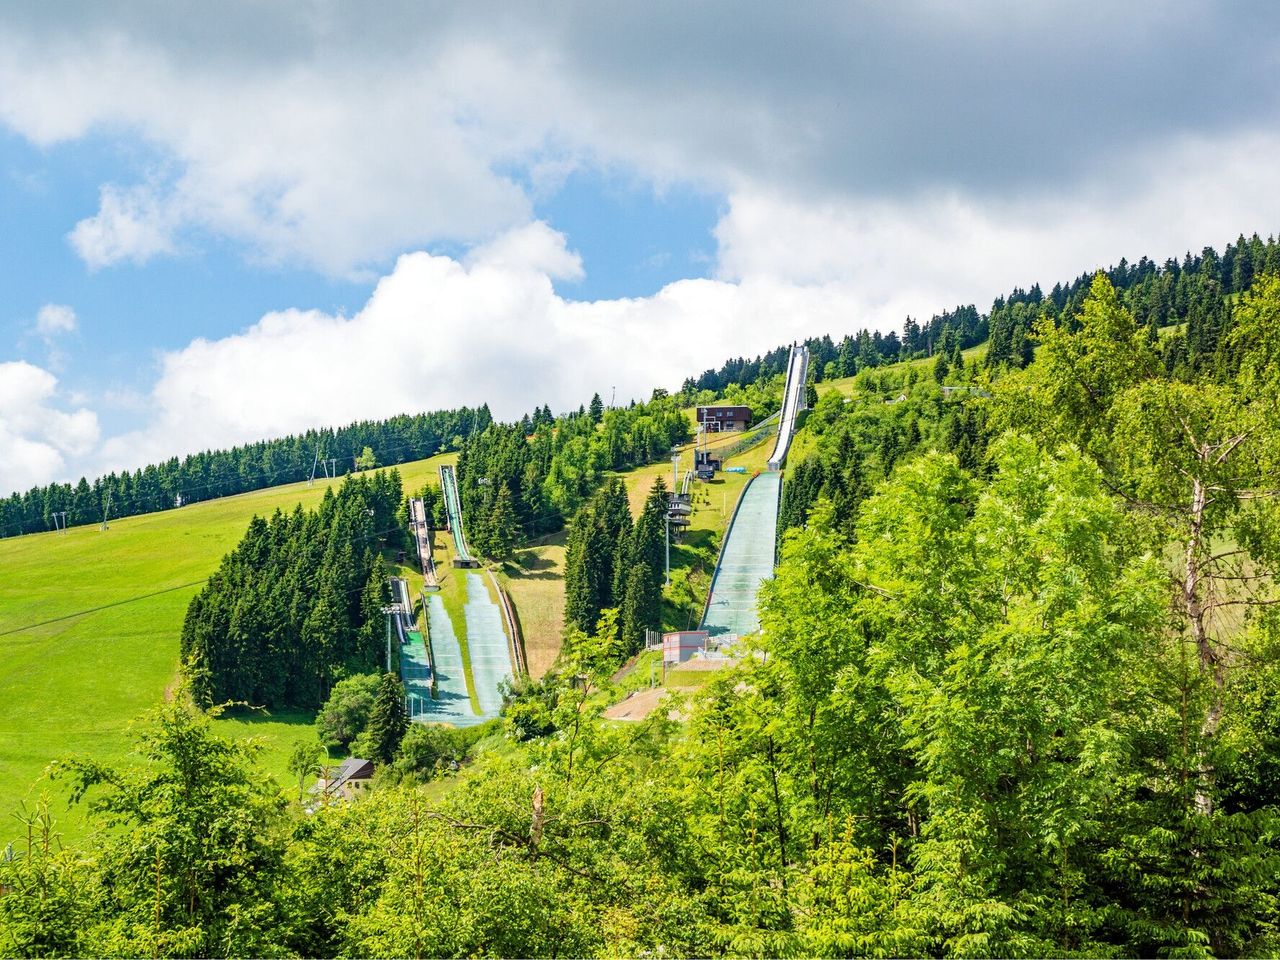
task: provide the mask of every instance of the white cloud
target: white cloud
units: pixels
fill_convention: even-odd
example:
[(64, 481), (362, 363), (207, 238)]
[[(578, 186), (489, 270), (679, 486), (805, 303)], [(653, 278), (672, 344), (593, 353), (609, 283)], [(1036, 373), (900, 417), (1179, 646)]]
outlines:
[(0, 492), (6, 493), (55, 479), (69, 479), (68, 458), (84, 460), (96, 447), (101, 433), (95, 412), (83, 408), (67, 411), (59, 407), (56, 394), (57, 380), (49, 371), (23, 361), (0, 362), (0, 447), (5, 453), (0, 459)]
[(77, 328), (77, 317), (74, 310), (69, 306), (50, 303), (41, 307), (37, 313), (36, 320), (36, 331), (45, 338), (53, 338), (60, 334), (72, 332)]
[(848, 324), (855, 301), (838, 286), (799, 287), (767, 278), (737, 284), (714, 280), (682, 280), (647, 298), (579, 303), (564, 300), (553, 291), (552, 276), (574, 276), (581, 266), (561, 235), (540, 223), (511, 232), (459, 260), (422, 253), (403, 255), (360, 312), (349, 318), (312, 311), (270, 313), (244, 332), (218, 340), (201, 339), (162, 357), (161, 372), (148, 403), (155, 416), (141, 429), (106, 442), (100, 466), (113, 468), (352, 420), (487, 402), (498, 417), (513, 418), (546, 401), (556, 409), (574, 408), (596, 391), (607, 397), (614, 386), (619, 398), (646, 397), (655, 386), (678, 387), (683, 378), (740, 353), (756, 352), (798, 335), (840, 328)]
[(854, 308), (849, 324), (828, 331), (838, 335), (864, 326), (884, 330), (899, 328), (905, 316), (925, 317), (958, 304), (972, 303), (985, 312), (995, 297), (1039, 281), (1046, 289), (1090, 271), (1148, 255), (1160, 260), (1211, 244), (1220, 249), (1242, 232), (1272, 233), (1280, 222), (1280, 193), (1274, 189), (1274, 157), (1280, 154), (1280, 134), (1249, 134), (1215, 141), (1185, 137), (1112, 172), (1110, 180), (1064, 197), (1029, 196), (982, 202), (956, 191), (934, 192), (901, 201), (858, 202), (839, 197), (790, 197), (778, 191), (749, 187), (731, 197), (729, 209), (715, 229), (719, 247), (716, 276), (729, 281), (772, 279), (775, 283), (840, 288)]
[(339, 4), (147, 4), (122, 10), (87, 3), (70, 16), (61, 6), (27, 5), (0, 11), (0, 121), (40, 146), (101, 134), (151, 148), (135, 183), (103, 185), (97, 210), (74, 227), (72, 244), (90, 266), (148, 259), (205, 233), (240, 241), (255, 256), (347, 274), (434, 241), (481, 242), (530, 219), (530, 196), (544, 196), (578, 166), (597, 163), (634, 175), (638, 183), (693, 181), (713, 192), (790, 191), (807, 204), (906, 205), (921, 195), (953, 196), (986, 208), (1014, 194), (1054, 199), (1138, 167), (1142, 148), (1162, 151), (1190, 130), (1217, 141), (1276, 126), (1280, 89), (1273, 82), (1277, 7), (1264, 1), (1221, 9), (1180, 0), (1127, 10), (1105, 3), (939, 5), (933, 0), (876, 5), (829, 3), (766, 6), (745, 17), (737, 4), (712, 2), (624, 6), (569, 2), (545, 5), (404, 5), (371, 11)]
[(177, 225), (175, 212), (165, 206), (152, 189), (141, 187), (125, 190), (109, 184), (101, 189), (99, 210), (94, 216), (79, 221), (69, 235), (69, 242), (89, 268), (96, 269), (123, 261), (142, 264), (156, 255), (171, 253), (174, 249), (173, 235)]

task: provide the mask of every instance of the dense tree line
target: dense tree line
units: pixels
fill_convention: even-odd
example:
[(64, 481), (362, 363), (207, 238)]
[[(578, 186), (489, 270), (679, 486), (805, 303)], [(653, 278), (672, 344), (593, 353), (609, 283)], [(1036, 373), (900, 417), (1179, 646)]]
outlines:
[(663, 586), (665, 563), (665, 520), (669, 500), (664, 480), (657, 477), (639, 516), (633, 524), (627, 492), (622, 481), (616, 478), (606, 483), (576, 514), (568, 530), (564, 576), (566, 625), (585, 634), (596, 632), (604, 609), (617, 610), (616, 623), (622, 650), (629, 655), (642, 647), (646, 630), (661, 628)]
[[(1229, 349), (1234, 301), (1262, 274), (1280, 269), (1280, 243), (1273, 236), (1264, 241), (1256, 233), (1247, 239), (1242, 235), (1219, 255), (1213, 247), (1205, 247), (1199, 255), (1186, 254), (1181, 261), (1173, 257), (1159, 264), (1143, 256), (1136, 264), (1125, 260), (1103, 272), (1118, 295), (1119, 301), (1131, 312), (1158, 353), (1167, 371), (1183, 379), (1210, 370), (1219, 377), (1228, 375), (1233, 361)], [(1005, 365), (1024, 368), (1029, 362), (1037, 324), (1042, 315), (1055, 325), (1077, 329), (1095, 275), (1083, 274), (1068, 284), (1056, 284), (1046, 297), (1037, 286), (996, 300), (989, 315), (990, 344), (985, 363), (989, 368)], [(1181, 329), (1161, 340), (1160, 329), (1179, 324)]]
[[(912, 359), (951, 353), (991, 341), (985, 362), (988, 367), (1024, 367), (1032, 361), (1036, 325), (1042, 315), (1070, 326), (1079, 316), (1094, 276), (1090, 271), (1067, 283), (1057, 283), (1047, 296), (1038, 284), (997, 297), (985, 315), (969, 304), (933, 315), (926, 323), (907, 316), (901, 334), (862, 330), (836, 341), (829, 336), (809, 339), (811, 379), (816, 382), (855, 375), (861, 370)], [(1103, 272), (1155, 342), (1157, 329), (1174, 324), (1186, 324), (1185, 330), (1166, 341), (1160, 353), (1167, 367), (1198, 371), (1206, 364), (1224, 362), (1217, 352), (1229, 328), (1232, 301), (1260, 275), (1280, 269), (1280, 242), (1273, 236), (1264, 241), (1256, 234), (1228, 244), (1222, 256), (1208, 246), (1197, 257), (1188, 252), (1181, 261), (1173, 257), (1160, 265), (1146, 257), (1133, 264), (1125, 259)], [(732, 385), (749, 386), (785, 373), (790, 346), (780, 346), (751, 360), (737, 358), (685, 381), (681, 392), (687, 399), (704, 390), (720, 395)]]
[[(886, 333), (864, 329), (837, 342), (827, 335), (802, 341), (810, 350), (810, 379), (815, 382), (852, 376), (861, 370), (933, 355), (938, 352), (964, 349), (985, 342), (988, 328), (987, 319), (970, 304), (937, 314), (924, 324), (907, 317), (901, 336), (893, 331)], [(738, 358), (728, 361), (718, 370), (708, 370), (696, 378), (687, 378), (680, 393), (686, 400), (708, 390), (714, 396), (723, 396), (734, 387), (761, 385), (785, 376), (790, 349), (790, 345), (778, 347), (752, 360)], [(696, 402), (711, 402), (709, 397)]]
[(330, 469), (339, 476), (349, 473), (367, 448), (381, 465), (392, 465), (428, 457), (445, 450), (458, 449), (465, 438), (487, 426), (491, 419), (487, 406), (357, 422), (346, 427), (311, 430), (299, 435), (176, 458), (133, 471), (114, 472), (90, 482), (82, 477), (77, 484), (53, 483), (0, 499), (0, 535), (11, 536), (55, 529), (54, 514), (65, 511), (68, 527), (156, 511), (306, 479), (312, 475), (325, 476), (327, 468), (317, 464), (317, 459), (335, 461)]
[[(779, 536), (805, 523), (814, 504), (823, 497), (834, 505), (836, 522), (851, 532), (862, 501), (875, 490), (905, 457), (933, 449), (954, 453), (965, 470), (982, 472), (988, 439), (985, 406), (981, 396), (961, 389), (946, 396), (933, 381), (913, 383), (906, 382), (901, 391), (884, 398), (874, 392), (848, 404), (840, 393), (829, 392), (820, 399), (805, 422), (817, 439), (816, 449), (789, 466), (779, 510)], [(905, 381), (896, 379), (875, 385), (883, 389)]]
[(398, 470), (348, 477), (336, 492), (329, 488), (315, 511), (276, 512), (268, 519), (254, 517), (244, 537), (190, 603), (181, 635), (181, 653), (196, 701), (205, 705), (234, 701), (259, 705), (319, 708), (334, 682), (346, 674), (373, 671), (385, 662), (385, 627), (381, 609), (389, 600), (386, 570), (378, 551), (383, 543), (399, 543), (403, 529), (396, 519), (403, 500)]
[(479, 555), (502, 559), (516, 543), (525, 538), (559, 530), (601, 484), (608, 473), (665, 458), (672, 446), (689, 440), (692, 428), (677, 399), (657, 390), (650, 402), (605, 410), (597, 395), (590, 406), (555, 418), (546, 407), (515, 424), (494, 423), (468, 437), (462, 445), (457, 471), (462, 509), (470, 545)]

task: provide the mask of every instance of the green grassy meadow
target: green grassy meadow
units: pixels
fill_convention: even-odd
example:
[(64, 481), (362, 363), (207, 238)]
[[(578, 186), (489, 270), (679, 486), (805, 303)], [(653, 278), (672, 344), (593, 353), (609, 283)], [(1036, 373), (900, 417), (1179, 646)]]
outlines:
[[(43, 791), (51, 795), (65, 835), (75, 838), (84, 828), (79, 811), (65, 811), (63, 786), (44, 777), (48, 763), (69, 753), (88, 755), (107, 763), (125, 762), (132, 747), (129, 728), (138, 717), (161, 702), (177, 681), (179, 635), (188, 602), (226, 553), (239, 541), (252, 515), (318, 504), (329, 481), (319, 480), (312, 486), (299, 483), (115, 521), (105, 533), (96, 526), (0, 540), (0, 818), (7, 818), (22, 802), (33, 803)], [(308, 716), (293, 714), (283, 717), (219, 719), (228, 731), (261, 737), (263, 767), (286, 783), (285, 767), (290, 750), (300, 737), (314, 737)], [(407, 489), (416, 488), (454, 454), (398, 466)]]

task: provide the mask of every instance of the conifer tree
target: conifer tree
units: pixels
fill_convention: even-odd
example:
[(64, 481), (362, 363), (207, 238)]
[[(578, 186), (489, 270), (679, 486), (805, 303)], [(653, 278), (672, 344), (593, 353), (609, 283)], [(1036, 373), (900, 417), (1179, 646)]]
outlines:
[(499, 561), (509, 560), (518, 542), (519, 534), (518, 521), (514, 507), (510, 488), (504, 483), (499, 490), (494, 502), (487, 527), (487, 553), (490, 558)]
[(403, 684), (394, 674), (385, 673), (380, 682), (366, 731), (366, 735), (372, 749), (373, 759), (383, 764), (392, 764), (409, 724), (404, 702), (405, 694)]
[(661, 620), (661, 593), (648, 565), (642, 562), (630, 567), (627, 578), (626, 588), (621, 610), (622, 621), (621, 638), (626, 652), (634, 652), (642, 646), (646, 630), (659, 628)]

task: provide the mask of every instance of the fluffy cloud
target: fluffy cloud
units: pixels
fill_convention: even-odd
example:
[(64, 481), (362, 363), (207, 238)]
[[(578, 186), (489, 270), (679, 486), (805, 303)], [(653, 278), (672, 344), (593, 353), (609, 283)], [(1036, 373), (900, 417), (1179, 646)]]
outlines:
[(77, 326), (77, 318), (75, 312), (70, 306), (50, 303), (41, 307), (36, 316), (36, 331), (45, 338), (52, 338), (64, 333), (73, 332)]
[(51, 373), (26, 361), (0, 362), (0, 447), (5, 453), (0, 460), (0, 492), (24, 489), (65, 475), (69, 458), (83, 458), (96, 447), (100, 433), (96, 414), (88, 409), (77, 409), (69, 412), (60, 408), (56, 396), (57, 380)]
[(1173, 0), (1150, 6), (1066, 3), (941, 5), (930, 0), (881, 5), (826, 3), (752, 8), (713, 3), (495, 5), (359, 7), (320, 5), (138, 3), (123, 9), (96, 4), (15, 7), (0, 14), (0, 121), (42, 146), (101, 132), (130, 133), (156, 151), (133, 184), (104, 184), (98, 209), (73, 228), (71, 241), (90, 266), (145, 259), (179, 248), (178, 238), (206, 231), (245, 243), (254, 256), (301, 262), (340, 274), (435, 241), (482, 242), (529, 219), (528, 190), (583, 163), (621, 166), (644, 181), (693, 180), (718, 193), (785, 190), (812, 210), (835, 201), (910, 215), (923, 197), (950, 194), (982, 207), (1016, 195), (1045, 202), (1121, 175), (1148, 172), (1150, 160), (1191, 132), (1221, 141), (1276, 127), (1280, 90), (1273, 81), (1280, 7), (1266, 1), (1223, 7)]
[[(1274, 81), (1280, 6), (1263, 2), (1221, 8), (1185, 0), (1128, 8), (1100, 3), (829, 4), (751, 8), (729, 3), (382, 6), (380, 16), (343, 4), (189, 4), (143, 0), (128, 7), (17, 5), (0, 12), (0, 123), (42, 147), (100, 135), (126, 143), (133, 162), (68, 229), (71, 245), (91, 269), (188, 251), (211, 237), (235, 240), (252, 260), (308, 265), (333, 275), (360, 275), (395, 255), (446, 241), (458, 257), (405, 254), (356, 316), (297, 311), (273, 312), (239, 334), (163, 354), (138, 428), (84, 453), (7, 425), (0, 447), (36, 444), (22, 459), (56, 476), (76, 456), (87, 467), (132, 466), (180, 452), (371, 416), (481, 401), (508, 417), (541, 402), (574, 407), (594, 390), (639, 396), (704, 368), (805, 335), (890, 327), (960, 302), (986, 303), (1015, 284), (1050, 283), (1123, 257), (1170, 255), (1280, 223), (1280, 200), (1267, 164), (1280, 150), (1280, 88)], [(641, 189), (679, 180), (726, 199), (712, 279), (677, 281), (649, 297), (578, 304), (556, 296), (553, 281), (581, 278), (584, 264), (556, 231), (531, 221), (533, 205), (584, 164), (620, 171)]]
[(460, 260), (423, 253), (404, 254), (361, 311), (350, 317), (299, 311), (272, 313), (237, 335), (217, 340), (198, 340), (161, 358), (161, 373), (147, 405), (157, 413), (143, 429), (107, 441), (102, 466), (124, 466), (209, 447), (217, 447), (312, 427), (419, 410), (488, 403), (498, 417), (513, 418), (545, 401), (558, 410), (577, 406), (597, 391), (607, 398), (614, 387), (620, 400), (647, 396), (654, 386), (678, 387), (684, 377), (739, 353), (760, 351), (793, 336), (847, 327), (855, 301), (835, 286), (798, 287), (766, 278), (740, 283), (694, 279), (673, 283), (652, 297), (583, 303), (563, 300), (553, 289), (552, 276), (572, 275), (581, 268), (561, 235), (539, 222), (502, 236)]
[[(839, 287), (854, 304), (855, 325), (887, 330), (899, 326), (906, 315), (927, 316), (956, 304), (975, 303), (981, 310), (1014, 287), (1070, 281), (1081, 273), (1145, 255), (1161, 259), (1212, 244), (1220, 249), (1242, 232), (1271, 233), (1280, 221), (1280, 193), (1274, 189), (1274, 157), (1280, 154), (1280, 134), (1248, 133), (1224, 139), (1184, 138), (1115, 171), (1109, 180), (1064, 197), (1018, 196), (986, 203), (954, 190), (932, 192), (910, 200), (856, 202), (831, 197), (820, 203), (774, 190), (750, 189), (736, 193), (715, 231), (719, 246), (717, 277), (731, 281), (771, 278), (775, 283)], [(850, 332), (852, 323), (829, 332)]]
[(174, 248), (174, 234), (179, 222), (175, 212), (166, 208), (149, 188), (141, 187), (125, 190), (113, 185), (102, 187), (98, 213), (77, 223), (68, 237), (72, 245), (89, 269), (96, 269), (123, 261), (143, 263), (158, 254), (171, 253)]

